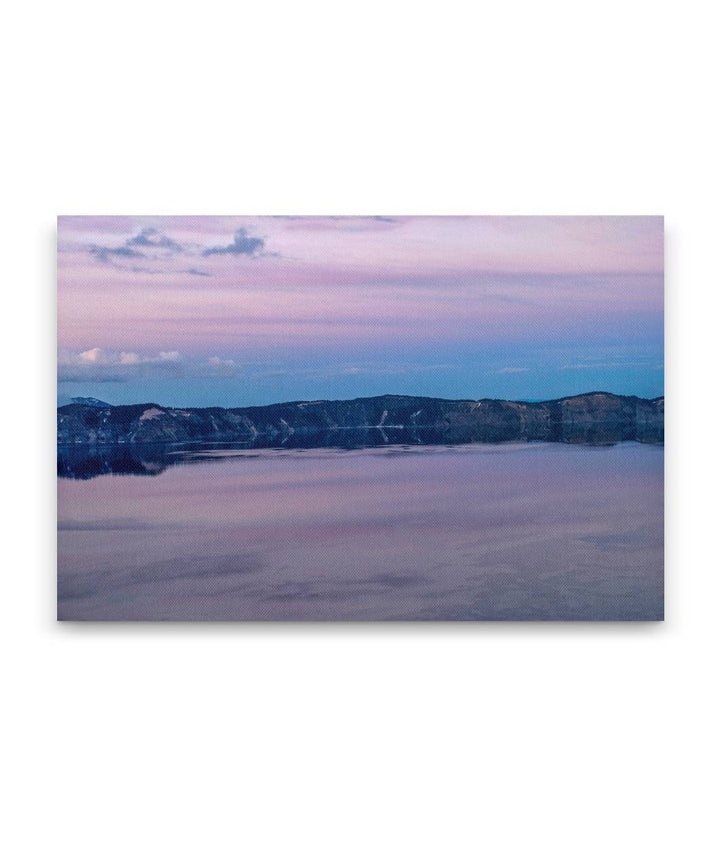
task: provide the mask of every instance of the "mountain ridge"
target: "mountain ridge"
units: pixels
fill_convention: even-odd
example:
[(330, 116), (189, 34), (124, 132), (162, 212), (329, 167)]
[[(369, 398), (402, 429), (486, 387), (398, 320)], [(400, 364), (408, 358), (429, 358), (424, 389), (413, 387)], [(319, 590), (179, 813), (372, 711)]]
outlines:
[(455, 443), (458, 437), (469, 440), (496, 441), (517, 439), (540, 440), (562, 440), (611, 426), (622, 439), (662, 440), (664, 432), (664, 395), (650, 399), (600, 391), (540, 401), (493, 399), (452, 399), (391, 394), (350, 399), (280, 402), (275, 404), (229, 408), (218, 407), (192, 408), (168, 407), (151, 402), (130, 405), (98, 406), (103, 403), (75, 402), (57, 408), (57, 445), (202, 442), (252, 442), (260, 438), (281, 442), (294, 435), (377, 429), (382, 433), (393, 430), (412, 432), (430, 431)]

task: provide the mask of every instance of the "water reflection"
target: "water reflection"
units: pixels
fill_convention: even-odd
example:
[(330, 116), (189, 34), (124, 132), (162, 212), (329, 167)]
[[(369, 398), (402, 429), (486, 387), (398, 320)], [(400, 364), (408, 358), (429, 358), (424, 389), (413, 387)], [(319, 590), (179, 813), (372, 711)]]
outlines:
[(544, 430), (532, 433), (485, 427), (442, 429), (408, 429), (389, 428), (337, 429), (320, 432), (296, 432), (278, 444), (277, 438), (259, 437), (248, 443), (144, 444), (97, 446), (78, 445), (57, 447), (57, 473), (59, 477), (82, 480), (105, 474), (156, 476), (171, 466), (200, 460), (218, 450), (309, 449), (342, 449), (346, 450), (392, 446), (434, 446), (476, 443), (527, 442), (537, 441), (587, 445), (611, 445), (622, 442), (663, 443), (663, 427), (609, 423), (595, 423), (590, 425), (553, 423)]
[[(569, 443), (543, 443), (407, 445), (348, 448), (341, 446), (316, 449), (204, 448), (161, 451), (145, 458), (136, 448), (117, 449), (119, 460), (99, 453), (63, 460), (70, 477), (58, 480), (58, 616), (64, 619), (202, 619), (206, 620), (345, 619), (505, 620), (538, 619), (649, 620), (663, 617), (663, 448), (652, 444), (585, 445)], [(117, 470), (158, 474), (156, 478), (90, 477)]]

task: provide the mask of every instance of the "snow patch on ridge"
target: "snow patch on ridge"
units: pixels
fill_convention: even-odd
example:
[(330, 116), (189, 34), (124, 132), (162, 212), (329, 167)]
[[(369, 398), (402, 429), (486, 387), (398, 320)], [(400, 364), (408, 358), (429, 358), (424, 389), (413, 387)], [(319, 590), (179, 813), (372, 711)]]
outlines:
[(163, 411), (157, 408), (149, 408), (143, 412), (138, 421), (143, 421), (156, 418), (165, 414)]

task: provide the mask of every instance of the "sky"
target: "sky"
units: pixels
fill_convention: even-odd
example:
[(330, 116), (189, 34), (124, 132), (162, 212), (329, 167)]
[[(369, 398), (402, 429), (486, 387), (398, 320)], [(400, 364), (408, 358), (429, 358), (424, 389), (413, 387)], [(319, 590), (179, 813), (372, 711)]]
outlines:
[(58, 218), (58, 403), (88, 395), (113, 404), (153, 402), (168, 406), (244, 406), (284, 401), (351, 398), (389, 393), (475, 399), (488, 397), (539, 400), (599, 390), (650, 397), (663, 395), (663, 221), (661, 217), (462, 217), (360, 216), (356, 217), (104, 216), (65, 216)]

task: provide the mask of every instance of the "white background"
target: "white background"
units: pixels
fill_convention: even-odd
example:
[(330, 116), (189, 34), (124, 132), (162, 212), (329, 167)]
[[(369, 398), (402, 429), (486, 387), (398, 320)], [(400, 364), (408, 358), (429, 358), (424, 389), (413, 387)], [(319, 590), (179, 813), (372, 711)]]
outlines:
[[(717, 25), (710, 2), (398, 2), (66, 2), (13, 4), (3, 13), (2, 76), (3, 468), (2, 667), (2, 785), (0, 843), (7, 854), (431, 854), (705, 854), (717, 848), (717, 629), (720, 612), (717, 551), (718, 192)], [(54, 622), (54, 220), (57, 213), (468, 213), (665, 213), (667, 236), (667, 621), (658, 625), (264, 626), (81, 626)]]

